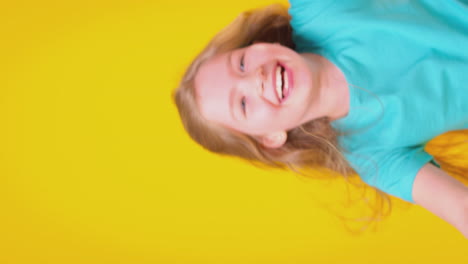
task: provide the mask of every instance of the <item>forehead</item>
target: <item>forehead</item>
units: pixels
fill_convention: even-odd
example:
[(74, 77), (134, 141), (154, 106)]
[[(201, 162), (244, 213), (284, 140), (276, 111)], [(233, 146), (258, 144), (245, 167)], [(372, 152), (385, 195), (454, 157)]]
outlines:
[(200, 67), (195, 77), (195, 90), (198, 106), (201, 113), (206, 119), (226, 125), (230, 126), (233, 121), (230, 110), (230, 101), (232, 89), (233, 78), (229, 66), (229, 58), (228, 53), (224, 53), (215, 56), (205, 61)]

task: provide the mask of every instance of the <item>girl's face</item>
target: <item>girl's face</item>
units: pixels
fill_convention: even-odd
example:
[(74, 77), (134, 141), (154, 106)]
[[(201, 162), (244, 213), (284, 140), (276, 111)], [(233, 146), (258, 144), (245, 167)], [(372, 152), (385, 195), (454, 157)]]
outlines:
[(289, 48), (276, 44), (260, 43), (218, 55), (206, 61), (200, 68), (195, 78), (195, 86), (198, 103), (201, 113), (206, 119), (247, 134), (255, 136), (261, 136), (277, 132), (289, 130), (311, 120), (310, 106), (318, 92), (315, 67), (302, 56)]

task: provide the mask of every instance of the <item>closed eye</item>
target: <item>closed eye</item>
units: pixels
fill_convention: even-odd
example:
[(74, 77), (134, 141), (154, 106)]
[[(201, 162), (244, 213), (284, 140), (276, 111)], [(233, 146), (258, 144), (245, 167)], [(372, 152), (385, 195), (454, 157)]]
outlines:
[(243, 97), (241, 99), (241, 106), (244, 116), (246, 115), (246, 99), (247, 98)]
[(240, 68), (241, 73), (242, 72), (246, 71), (245, 70), (244, 55), (245, 54), (243, 54), (240, 59), (240, 64), (239, 62), (240, 66), (239, 64)]

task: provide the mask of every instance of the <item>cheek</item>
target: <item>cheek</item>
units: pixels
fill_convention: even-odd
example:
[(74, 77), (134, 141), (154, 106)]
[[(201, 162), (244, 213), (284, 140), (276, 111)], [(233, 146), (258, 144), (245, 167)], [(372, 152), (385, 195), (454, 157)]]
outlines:
[(252, 105), (249, 114), (251, 115), (249, 116), (252, 122), (261, 123), (263, 124), (267, 122), (271, 119), (273, 114), (272, 111), (263, 105)]
[(264, 108), (258, 108), (252, 111), (249, 120), (250, 126), (257, 131), (261, 133), (265, 133), (272, 132), (276, 131), (282, 128), (284, 120), (278, 119), (280, 115), (276, 109), (263, 107)]

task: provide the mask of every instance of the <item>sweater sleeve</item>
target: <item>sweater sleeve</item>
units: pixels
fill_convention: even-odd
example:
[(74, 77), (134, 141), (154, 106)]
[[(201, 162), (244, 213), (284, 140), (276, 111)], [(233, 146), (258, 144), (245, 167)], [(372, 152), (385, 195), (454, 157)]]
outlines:
[(404, 200), (414, 203), (412, 195), (413, 184), (417, 174), (422, 167), (433, 159), (431, 155), (424, 151), (423, 147), (415, 147), (413, 148), (404, 148), (388, 150), (363, 150), (351, 155), (352, 160), (351, 165), (366, 183), (379, 189), (387, 193), (398, 197)]

